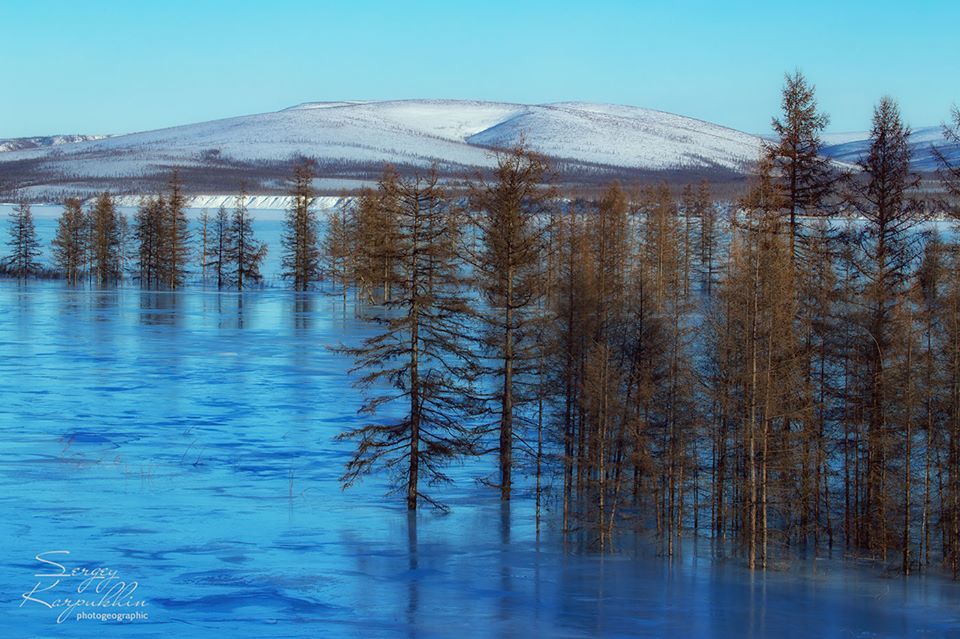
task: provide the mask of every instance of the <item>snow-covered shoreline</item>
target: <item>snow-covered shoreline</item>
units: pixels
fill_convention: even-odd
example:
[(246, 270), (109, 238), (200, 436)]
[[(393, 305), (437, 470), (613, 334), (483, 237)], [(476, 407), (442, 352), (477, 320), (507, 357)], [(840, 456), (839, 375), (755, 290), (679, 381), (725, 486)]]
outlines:
[[(222, 206), (229, 209), (235, 207), (237, 194), (200, 194), (186, 197), (186, 207), (192, 209), (206, 209), (215, 210)], [(285, 195), (247, 195), (247, 208), (253, 210), (286, 210), (292, 207), (292, 197)], [(320, 211), (333, 210), (343, 203), (354, 199), (349, 196), (319, 196), (314, 199), (313, 209)], [(143, 199), (151, 194), (125, 195), (118, 194), (114, 196), (115, 203), (121, 207), (138, 207)], [(46, 200), (34, 200), (26, 198), (32, 205), (43, 206), (60, 206), (62, 202)], [(17, 202), (0, 202), (0, 207), (8, 207), (15, 206)], [(92, 201), (95, 196), (81, 198), (86, 202)]]
[[(206, 209), (214, 210), (222, 206), (229, 208), (235, 207), (237, 194), (200, 194), (187, 197), (187, 208)], [(271, 210), (286, 210), (291, 208), (293, 197), (285, 195), (248, 195), (246, 203), (248, 209)], [(336, 196), (319, 196), (315, 199), (313, 208), (317, 210), (329, 210), (334, 209), (343, 202), (352, 198)], [(131, 207), (138, 206), (144, 196), (140, 195), (119, 195), (115, 198), (118, 206)]]

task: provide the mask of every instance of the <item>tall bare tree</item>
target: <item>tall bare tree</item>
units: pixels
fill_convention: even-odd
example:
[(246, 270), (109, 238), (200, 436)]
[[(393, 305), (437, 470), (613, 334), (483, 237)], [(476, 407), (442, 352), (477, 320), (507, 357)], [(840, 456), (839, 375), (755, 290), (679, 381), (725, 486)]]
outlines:
[(141, 286), (148, 288), (159, 288), (163, 283), (163, 240), (164, 216), (166, 209), (166, 202), (162, 195), (154, 197), (142, 199), (135, 218), (135, 236), (138, 242), (138, 277)]
[(262, 279), (260, 268), (267, 251), (267, 246), (256, 239), (252, 226), (253, 218), (247, 207), (247, 197), (245, 188), (241, 187), (241, 193), (236, 197), (235, 206), (226, 238), (232, 270), (232, 282), (238, 290), (243, 290), (245, 285), (259, 283)]
[(168, 289), (175, 289), (182, 286), (188, 271), (190, 251), (190, 232), (186, 212), (186, 200), (183, 190), (183, 186), (178, 169), (174, 169), (168, 182), (169, 194), (165, 201), (165, 208), (161, 223), (162, 227), (159, 244), (163, 283)]
[(337, 260), (343, 246), (352, 246), (354, 254), (351, 260), (352, 279), (356, 281), (359, 294), (370, 301), (388, 302), (392, 296), (391, 285), (394, 277), (397, 230), (397, 221), (391, 213), (396, 207), (395, 197), (396, 189), (386, 187), (399, 178), (393, 167), (387, 165), (380, 180), (381, 187), (376, 190), (362, 189), (351, 213), (352, 220), (346, 220), (341, 216), (334, 227), (328, 228), (325, 253), (328, 259)]
[[(347, 487), (379, 465), (392, 473), (395, 489), (404, 493), (408, 510), (415, 510), (421, 501), (442, 508), (439, 500), (427, 493), (424, 487), (450, 481), (442, 466), (458, 457), (475, 452), (474, 435), (465, 420), (473, 411), (474, 356), (464, 336), (468, 335), (471, 310), (464, 293), (461, 271), (456, 259), (457, 225), (435, 172), (410, 178), (382, 181), (379, 189), (388, 191), (382, 201), (395, 203), (388, 214), (396, 220), (396, 240), (389, 250), (397, 268), (390, 273), (395, 294), (386, 304), (389, 314), (377, 316), (381, 331), (358, 347), (340, 349), (354, 357), (362, 389), (378, 389), (367, 399), (362, 412), (373, 415), (388, 405), (404, 406), (401, 417), (361, 427), (344, 433), (340, 438), (359, 442), (342, 480)], [(379, 391), (383, 384), (389, 384), (393, 391)]]
[(282, 265), (284, 269), (283, 276), (292, 282), (294, 290), (304, 291), (320, 277), (320, 252), (318, 244), (318, 223), (315, 212), (312, 207), (315, 200), (315, 195), (312, 185), (314, 175), (313, 162), (303, 161), (295, 166), (290, 188), (292, 204), (286, 215), (284, 233), (281, 241), (283, 250)]
[(944, 149), (934, 145), (933, 152), (939, 164), (939, 175), (948, 193), (953, 197), (955, 201), (945, 203), (945, 209), (952, 212), (954, 218), (960, 219), (960, 161), (950, 156), (947, 151), (948, 147), (960, 148), (960, 107), (955, 106), (952, 110), (950, 123), (943, 125), (943, 134), (946, 144)]
[(103, 192), (97, 199), (90, 212), (90, 244), (92, 275), (94, 282), (97, 286), (105, 286), (119, 281), (122, 277), (121, 236), (120, 220), (113, 200), (109, 192)]
[(227, 234), (227, 242), (232, 270), (231, 276), (233, 285), (237, 287), (237, 291), (242, 291), (244, 286), (258, 283), (264, 278), (260, 273), (260, 265), (267, 253), (267, 245), (257, 240), (253, 233), (253, 217), (247, 207), (247, 193), (245, 188), (241, 186), (240, 193), (237, 197)]
[(822, 147), (821, 134), (829, 122), (829, 116), (818, 111), (814, 86), (808, 82), (800, 71), (785, 75), (785, 83), (782, 93), (782, 118), (773, 118), (772, 125), (778, 140), (767, 147), (767, 157), (771, 161), (789, 226), (790, 249), (796, 263), (799, 249), (798, 242), (802, 242), (801, 216), (821, 215), (824, 202), (830, 193), (836, 179), (829, 160), (821, 155)]
[(211, 238), (212, 227), (211, 220), (208, 209), (204, 208), (199, 217), (199, 242), (197, 247), (201, 277), (201, 284), (206, 284), (208, 277), (208, 261), (212, 246)]
[(860, 390), (862, 394), (860, 412), (865, 429), (865, 450), (866, 478), (863, 509), (859, 514), (863, 535), (860, 541), (867, 550), (883, 558), (895, 541), (892, 505), (893, 477), (891, 470), (896, 452), (892, 439), (895, 424), (903, 418), (898, 409), (902, 401), (894, 374), (903, 356), (903, 314), (907, 280), (919, 250), (915, 231), (922, 209), (910, 193), (920, 182), (910, 171), (909, 128), (903, 124), (897, 104), (891, 98), (883, 98), (874, 109), (869, 152), (860, 162), (862, 178), (851, 184), (850, 205), (864, 221), (854, 236), (856, 248), (852, 256), (853, 266), (860, 280), (854, 314), (850, 319), (860, 331), (856, 356), (861, 364)]
[(492, 403), (493, 428), (498, 432), (499, 486), (502, 501), (511, 499), (515, 428), (518, 424), (517, 411), (532, 398), (520, 390), (519, 383), (537, 359), (537, 350), (531, 342), (536, 324), (543, 320), (541, 300), (543, 289), (539, 281), (544, 275), (543, 256), (549, 208), (555, 191), (542, 185), (549, 179), (550, 168), (545, 158), (521, 146), (498, 155), (496, 168), (490, 180), (479, 174), (469, 188), (469, 205), (480, 244), (479, 250), (469, 252), (477, 283), (488, 307), (482, 315), (485, 327), (484, 346), (489, 359), (488, 372), (498, 389)]
[(37, 259), (41, 255), (41, 251), (31, 210), (30, 204), (22, 199), (11, 211), (9, 215), (8, 240), (9, 253), (5, 261), (7, 271), (19, 279), (23, 279), (37, 274), (41, 271), (41, 266)]
[(338, 206), (327, 214), (326, 227), (322, 242), (322, 254), (327, 278), (339, 283), (344, 304), (347, 300), (347, 293), (351, 283), (358, 277), (358, 255), (368, 255), (383, 248), (372, 242), (368, 244), (357, 237), (355, 214), (354, 206), (343, 199)]
[(229, 214), (225, 206), (221, 205), (210, 226), (210, 245), (204, 267), (210, 271), (211, 277), (216, 282), (217, 288), (221, 289), (228, 285), (231, 273), (230, 268), (231, 253), (229, 232), (231, 224)]
[(75, 286), (79, 283), (83, 274), (86, 246), (85, 220), (81, 201), (76, 198), (67, 198), (64, 203), (64, 209), (58, 221), (56, 234), (52, 242), (54, 259), (58, 269), (70, 285)]

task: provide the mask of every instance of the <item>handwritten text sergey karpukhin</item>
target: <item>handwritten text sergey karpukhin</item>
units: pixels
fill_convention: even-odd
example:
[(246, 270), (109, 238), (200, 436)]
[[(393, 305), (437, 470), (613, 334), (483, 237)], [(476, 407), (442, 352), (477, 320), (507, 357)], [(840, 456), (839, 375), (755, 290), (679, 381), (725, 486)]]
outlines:
[(103, 566), (68, 567), (70, 550), (52, 550), (39, 553), (34, 558), (44, 566), (33, 576), (37, 578), (36, 584), (21, 596), (20, 608), (29, 605), (42, 606), (57, 612), (56, 623), (63, 623), (67, 618), (123, 621), (147, 620), (148, 615), (144, 609), (147, 605), (146, 600), (134, 597), (139, 585), (137, 581), (124, 581), (116, 569)]

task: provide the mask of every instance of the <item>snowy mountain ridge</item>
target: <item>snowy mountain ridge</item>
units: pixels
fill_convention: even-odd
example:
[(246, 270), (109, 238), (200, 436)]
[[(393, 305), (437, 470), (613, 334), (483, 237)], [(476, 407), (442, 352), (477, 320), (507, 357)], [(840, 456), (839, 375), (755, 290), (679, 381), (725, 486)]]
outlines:
[[(939, 163), (933, 152), (934, 147), (939, 148), (949, 160), (960, 163), (960, 145), (949, 142), (945, 137), (942, 125), (912, 129), (909, 141), (912, 154), (911, 165), (913, 170), (927, 172), (939, 169)], [(838, 161), (853, 165), (868, 153), (870, 145), (869, 132), (847, 132), (827, 134), (823, 136), (824, 145), (823, 154)]]
[(443, 173), (453, 176), (495, 164), (492, 149), (513, 146), (521, 141), (553, 159), (571, 175), (603, 173), (612, 177), (632, 171), (670, 171), (701, 170), (743, 174), (757, 159), (760, 147), (759, 137), (700, 120), (639, 107), (573, 102), (536, 105), (462, 100), (396, 100), (382, 101), (309, 102), (277, 111), (39, 148), (18, 150), (0, 154), (0, 180), (30, 183), (34, 189), (85, 185), (137, 193), (137, 182), (167, 172), (173, 166), (216, 174), (223, 184), (199, 184), (198, 188), (216, 192), (229, 181), (223, 176), (242, 167), (249, 169), (284, 164), (301, 155), (318, 159), (322, 175), (346, 178), (368, 177), (388, 162), (404, 167), (427, 167), (436, 162)]
[[(192, 193), (234, 193), (242, 180), (253, 195), (276, 195), (283, 192), (291, 161), (304, 156), (319, 161), (317, 188), (332, 195), (374, 181), (386, 162), (404, 169), (424, 169), (436, 163), (443, 177), (455, 180), (478, 169), (491, 168), (496, 161), (493, 151), (523, 143), (553, 159), (565, 184), (583, 184), (668, 175), (684, 181), (704, 176), (722, 179), (749, 174), (760, 153), (764, 138), (693, 118), (638, 107), (582, 102), (527, 104), (467, 100), (313, 101), (276, 111), (115, 136), (54, 136), (0, 142), (0, 188), (2, 195), (57, 200), (69, 194), (88, 195), (104, 189), (133, 196), (156, 192), (174, 167), (180, 167)], [(866, 133), (827, 134), (824, 154), (849, 166), (869, 148)], [(928, 127), (914, 131), (915, 169), (927, 171), (937, 168), (930, 145), (943, 143), (940, 127)], [(945, 146), (949, 156), (960, 158), (960, 147)]]
[(61, 135), (44, 136), (0, 139), (0, 153), (29, 149), (50, 147), (87, 141), (105, 139), (109, 135), (92, 135), (67, 134)]

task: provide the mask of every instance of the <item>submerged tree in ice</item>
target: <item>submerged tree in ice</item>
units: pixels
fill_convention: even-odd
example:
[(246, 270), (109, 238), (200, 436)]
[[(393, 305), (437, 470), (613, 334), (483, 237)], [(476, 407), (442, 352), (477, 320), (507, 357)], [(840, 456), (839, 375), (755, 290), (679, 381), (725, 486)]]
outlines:
[(57, 269), (70, 285), (75, 286), (79, 283), (86, 265), (87, 237), (86, 221), (80, 200), (76, 198), (67, 198), (64, 203), (64, 209), (59, 219), (55, 237), (52, 242), (54, 260)]
[(120, 281), (123, 275), (122, 268), (121, 224), (120, 217), (113, 200), (108, 192), (104, 192), (98, 197), (89, 214), (89, 243), (91, 274), (93, 283), (100, 287)]
[(228, 248), (228, 254), (232, 269), (230, 276), (237, 289), (243, 291), (245, 284), (259, 283), (262, 279), (260, 271), (260, 266), (266, 254), (267, 249), (266, 245), (256, 239), (254, 235), (252, 225), (253, 219), (247, 207), (246, 191), (241, 187), (241, 193), (237, 196), (234, 211), (225, 241)]
[(174, 169), (169, 182), (169, 193), (163, 213), (161, 238), (160, 236), (162, 278), (166, 287), (172, 290), (180, 287), (184, 283), (188, 270), (190, 250), (190, 234), (188, 221), (186, 215), (186, 199), (183, 193), (183, 186), (178, 170)]
[(894, 499), (898, 478), (891, 470), (903, 451), (895, 436), (906, 429), (890, 428), (894, 424), (904, 424), (911, 419), (906, 413), (908, 386), (900, 374), (904, 369), (910, 339), (906, 293), (909, 278), (919, 254), (918, 236), (915, 232), (922, 209), (911, 193), (920, 181), (910, 171), (909, 128), (903, 124), (898, 107), (890, 98), (883, 98), (875, 108), (869, 153), (859, 162), (863, 177), (851, 184), (851, 204), (864, 223), (853, 236), (851, 265), (859, 277), (853, 292), (853, 310), (848, 319), (856, 330), (851, 355), (859, 366), (853, 379), (859, 400), (854, 403), (858, 436), (857, 455), (861, 455), (864, 471), (861, 479), (863, 490), (853, 524), (858, 545), (885, 559), (888, 549), (895, 546), (896, 530)]
[(166, 207), (165, 199), (161, 196), (142, 199), (134, 220), (135, 227), (134, 234), (138, 244), (138, 273), (136, 277), (139, 281), (141, 286), (149, 289), (159, 287), (161, 283), (162, 235), (163, 229), (163, 214)]
[(211, 279), (216, 282), (217, 289), (221, 289), (229, 283), (228, 271), (229, 267), (229, 254), (228, 233), (230, 225), (230, 218), (225, 206), (221, 205), (216, 215), (210, 224), (208, 243), (204, 265)]
[[(393, 254), (391, 248), (396, 241), (398, 231), (396, 218), (391, 212), (393, 205), (392, 201), (394, 188), (381, 188), (376, 190), (366, 189), (362, 190), (356, 204), (351, 232), (355, 249), (350, 265), (361, 296), (369, 300), (389, 301), (392, 297), (391, 285), (395, 277), (396, 258)], [(381, 180), (381, 185), (392, 185), (398, 178), (395, 170), (388, 166)]]
[(486, 372), (493, 380), (496, 391), (490, 404), (493, 417), (490, 428), (498, 433), (499, 481), (501, 500), (511, 499), (515, 431), (522, 420), (519, 414), (535, 397), (523, 379), (532, 373), (541, 359), (536, 327), (546, 319), (542, 302), (545, 292), (543, 284), (549, 208), (556, 192), (542, 185), (548, 180), (550, 168), (545, 158), (522, 147), (500, 154), (493, 178), (488, 180), (480, 177), (470, 186), (469, 195), (472, 223), (478, 232), (479, 248), (467, 255), (478, 286), (489, 309), (481, 315), (484, 326), (483, 344), (488, 362)]
[(322, 250), (324, 270), (327, 278), (339, 284), (344, 303), (346, 303), (348, 290), (358, 275), (358, 256), (374, 249), (374, 245), (367, 246), (359, 244), (355, 220), (355, 211), (356, 207), (342, 201), (336, 208), (328, 212), (326, 218), (326, 231), (322, 243)]
[(22, 200), (12, 210), (9, 217), (9, 238), (7, 244), (10, 251), (5, 261), (5, 265), (8, 272), (20, 279), (39, 274), (41, 266), (37, 259), (41, 253), (29, 202)]
[[(458, 223), (434, 172), (405, 179), (385, 179), (379, 184), (383, 213), (396, 221), (396, 233), (391, 244), (380, 249), (388, 253), (396, 268), (389, 272), (392, 295), (382, 308), (383, 316), (373, 318), (383, 330), (356, 348), (340, 348), (356, 359), (354, 371), (362, 373), (358, 385), (370, 393), (361, 412), (380, 420), (342, 434), (340, 438), (358, 442), (356, 450), (341, 479), (347, 487), (379, 465), (391, 473), (395, 489), (404, 493), (408, 510), (415, 510), (420, 502), (443, 507), (424, 487), (450, 481), (442, 467), (460, 456), (475, 452), (474, 434), (467, 421), (474, 408), (474, 396), (471, 384), (476, 372), (474, 357), (464, 337), (469, 334), (470, 311), (456, 257)], [(399, 410), (401, 417), (393, 417), (392, 410)], [(381, 390), (385, 383), (392, 390)]]
[(320, 277), (320, 253), (318, 243), (318, 222), (313, 206), (315, 195), (312, 185), (314, 175), (312, 162), (302, 161), (295, 166), (290, 188), (292, 204), (286, 215), (284, 233), (282, 238), (283, 258), (283, 277), (291, 280), (294, 290), (304, 291)]

